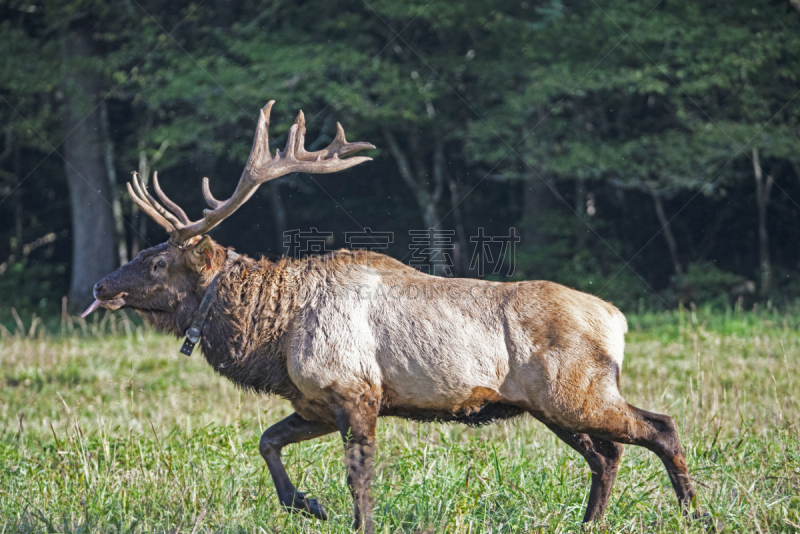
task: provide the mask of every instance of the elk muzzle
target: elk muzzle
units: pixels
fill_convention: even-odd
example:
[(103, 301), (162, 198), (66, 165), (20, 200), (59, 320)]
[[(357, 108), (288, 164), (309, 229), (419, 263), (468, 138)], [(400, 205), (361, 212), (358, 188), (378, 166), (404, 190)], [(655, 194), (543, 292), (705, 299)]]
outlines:
[(124, 297), (127, 296), (127, 292), (121, 292), (115, 295), (109, 295), (104, 284), (105, 279), (97, 283), (93, 289), (93, 293), (95, 300), (81, 315), (81, 317), (85, 317), (98, 308), (103, 307), (110, 310), (116, 310), (125, 305)]

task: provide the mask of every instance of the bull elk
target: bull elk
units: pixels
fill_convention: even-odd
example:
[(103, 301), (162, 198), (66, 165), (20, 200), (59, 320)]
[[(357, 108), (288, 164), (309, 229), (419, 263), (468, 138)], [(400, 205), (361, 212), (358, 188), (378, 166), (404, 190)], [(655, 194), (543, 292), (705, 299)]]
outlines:
[(159, 331), (187, 337), (182, 351), (189, 353), (197, 341), (213, 369), (246, 390), (281, 396), (290, 402), (296, 412), (264, 431), (259, 446), (283, 508), (325, 520), (328, 516), (321, 504), (295, 489), (281, 460), (283, 447), (338, 431), (344, 441), (348, 486), (354, 501), (354, 528), (374, 532), (370, 497), (377, 419), (382, 416), (480, 425), (524, 414), (535, 417), (585, 458), (593, 474), (584, 522), (602, 520), (625, 443), (651, 449), (664, 464), (681, 507), (686, 515), (695, 495), (673, 419), (628, 405), (617, 390), (627, 324), (620, 310), (599, 298), (547, 281), (504, 283), (428, 276), (386, 256), (372, 252), (343, 250), (307, 259), (255, 260), (217, 244), (206, 234), (251, 197), (260, 184), (292, 172), (332, 173), (369, 161), (368, 157), (341, 158), (374, 146), (365, 142), (348, 143), (341, 125), (331, 146), (311, 154), (304, 149), (305, 122), (301, 111), (290, 130), (285, 149), (270, 155), (268, 133), (272, 101), (261, 110), (251, 154), (233, 195), (223, 202), (212, 197), (206, 177), (201, 190), (210, 208), (194, 223), (161, 189), (156, 174), (152, 183), (159, 203), (135, 174), (127, 189), (138, 206), (169, 233), (169, 241), (146, 250), (95, 285), (95, 301), (84, 315), (99, 307), (134, 309)]

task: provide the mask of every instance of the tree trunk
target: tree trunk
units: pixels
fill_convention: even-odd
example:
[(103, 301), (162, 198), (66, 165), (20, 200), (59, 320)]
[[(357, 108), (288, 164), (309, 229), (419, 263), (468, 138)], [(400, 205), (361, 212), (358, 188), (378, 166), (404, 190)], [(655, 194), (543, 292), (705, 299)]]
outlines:
[[(141, 249), (148, 248), (151, 246), (147, 238), (147, 230), (149, 218), (143, 213), (139, 209), (135, 202), (131, 202), (131, 228), (134, 234), (132, 238), (131, 253), (131, 257), (136, 257)], [(139, 164), (138, 173), (145, 187), (148, 185), (150, 172), (154, 166), (163, 156), (166, 150), (169, 146), (169, 142), (165, 139), (150, 161), (148, 158), (146, 150), (142, 149), (139, 153)], [(144, 146), (144, 143), (140, 142), (140, 148)]]
[(467, 237), (463, 223), (463, 218), (461, 208), (461, 198), (457, 181), (453, 177), (449, 171), (445, 167), (445, 174), (450, 192), (451, 202), (451, 208), (456, 224), (456, 234), (457, 238), (456, 249), (454, 252), (455, 275), (459, 277), (463, 277), (467, 275), (469, 271), (469, 261), (470, 259), (468, 255), (470, 251)]
[(104, 160), (109, 181), (110, 193), (112, 197), (112, 211), (114, 218), (118, 258), (120, 265), (127, 263), (128, 259), (125, 226), (119, 189), (117, 183), (117, 177), (114, 165), (114, 149), (110, 134), (110, 129), (106, 102), (103, 100), (100, 105), (102, 132), (104, 143)]
[(682, 269), (678, 254), (676, 240), (671, 230), (670, 222), (666, 217), (662, 199), (659, 193), (655, 190), (651, 190), (651, 194), (655, 205), (655, 211), (662, 228), (664, 237), (667, 243), (675, 275), (678, 280), (683, 276)]
[[(580, 219), (583, 220), (586, 214), (587, 193), (584, 178), (580, 177), (576, 178), (575, 191), (575, 212)], [(579, 249), (583, 249), (585, 246), (587, 235), (585, 225), (580, 226), (577, 235), (576, 245)]]
[(752, 153), (755, 180), (756, 184), (756, 198), (758, 210), (758, 221), (759, 255), (762, 281), (761, 288), (762, 295), (767, 295), (769, 291), (771, 282), (771, 267), (769, 255), (769, 249), (767, 223), (767, 208), (770, 198), (770, 193), (773, 182), (772, 177), (768, 175), (765, 180), (760, 162), (759, 151), (757, 148), (753, 148)]
[(547, 185), (541, 178), (533, 174), (529, 174), (524, 181), (522, 231), (523, 244), (526, 249), (533, 250), (544, 245), (546, 240), (546, 233), (540, 228), (541, 216), (549, 205), (552, 194)]
[[(429, 258), (427, 262), (431, 274), (452, 276), (453, 258), (453, 244), (448, 242), (447, 236), (441, 229), (441, 221), (438, 211), (438, 202), (443, 192), (445, 159), (443, 144), (439, 136), (436, 141), (433, 157), (432, 173), (428, 173), (417, 135), (412, 132), (408, 138), (416, 170), (412, 169), (409, 159), (392, 132), (384, 124), (383, 132), (390, 150), (395, 160), (402, 178), (412, 191), (419, 207), (424, 225), (429, 237), (424, 246), (420, 246), (421, 240), (411, 244), (416, 251), (410, 263), (417, 268), (422, 266), (413, 264), (423, 256)], [(432, 174), (433, 184), (427, 178)]]
[(283, 253), (284, 245), (284, 237), (283, 232), (288, 229), (287, 216), (284, 204), (280, 195), (279, 182), (275, 181), (269, 184), (271, 202), (275, 226), (276, 248), (278, 256)]
[[(148, 248), (147, 235), (147, 225), (148, 217), (143, 213), (139, 209), (135, 202), (133, 202), (131, 208), (133, 222), (134, 228), (138, 228), (135, 233), (133, 240), (131, 256), (135, 258), (142, 249)], [(144, 185), (147, 186), (149, 179), (149, 166), (146, 151), (140, 149), (139, 156), (139, 164), (138, 173)]]
[(92, 290), (95, 283), (115, 269), (117, 265), (114, 240), (114, 222), (111, 190), (104, 160), (104, 146), (99, 105), (101, 97), (96, 73), (83, 68), (75, 68), (70, 59), (89, 56), (90, 48), (87, 36), (79, 31), (67, 30), (63, 36), (62, 44), (65, 100), (64, 123), (67, 136), (64, 142), (65, 169), (68, 183), (71, 204), (73, 253), (69, 304), (72, 311), (79, 311), (93, 301)]
[(576, 179), (575, 198), (575, 211), (577, 215), (581, 218), (583, 218), (586, 210), (586, 194), (585, 179), (580, 177)]
[(22, 177), (21, 170), (21, 162), (19, 142), (15, 138), (13, 148), (13, 167), (16, 178), (17, 185), (14, 192), (15, 218), (15, 241), (17, 249), (22, 250), (23, 244), (23, 230), (24, 224), (22, 197), (23, 191), (21, 184)]
[(13, 172), (9, 173), (0, 168), (0, 177), (7, 176), (13, 185), (9, 185), (9, 195), (12, 199), (11, 203), (14, 207), (14, 234), (10, 242), (11, 257), (15, 257), (15, 253), (23, 248), (23, 208), (22, 203), (21, 170), (20, 149), (19, 144), (12, 131), (10, 125), (4, 128), (5, 145), (3, 151), (0, 155), (0, 162), (11, 156), (11, 161)]

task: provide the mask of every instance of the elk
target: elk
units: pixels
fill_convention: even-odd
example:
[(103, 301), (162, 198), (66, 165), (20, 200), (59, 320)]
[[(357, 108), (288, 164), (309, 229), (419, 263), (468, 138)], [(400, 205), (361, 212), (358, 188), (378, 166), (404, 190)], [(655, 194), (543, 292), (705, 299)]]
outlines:
[(296, 412), (265, 430), (258, 447), (271, 475), (281, 504), (287, 511), (328, 519), (320, 503), (295, 489), (280, 458), (283, 447), (338, 431), (344, 442), (348, 486), (354, 502), (354, 529), (374, 533), (369, 492), (376, 449), (375, 435), (378, 417), (393, 416), (420, 421), (444, 421), (481, 425), (525, 414), (533, 416), (584, 457), (592, 472), (585, 522), (602, 520), (625, 443), (651, 449), (663, 462), (682, 510), (687, 514), (695, 496), (673, 418), (628, 405), (618, 390), (627, 326), (623, 313), (597, 297), (546, 281), (505, 283), (429, 276), (382, 254), (344, 250), (304, 259), (254, 260), (214, 242), (207, 233), (249, 199), (261, 183), (295, 172), (334, 173), (371, 160), (367, 157), (342, 158), (374, 146), (365, 142), (348, 143), (341, 125), (331, 146), (311, 154), (304, 149), (305, 121), (301, 111), (289, 132), (285, 149), (270, 155), (268, 133), (272, 100), (261, 111), (251, 153), (233, 196), (223, 202), (213, 197), (206, 177), (201, 188), (209, 209), (194, 223), (161, 189), (156, 174), (152, 182), (159, 203), (135, 174), (127, 189), (138, 206), (169, 233), (169, 241), (146, 250), (95, 285), (95, 301), (85, 314), (99, 307), (134, 309), (159, 331), (187, 338), (182, 351), (189, 353), (197, 341), (213, 370), (249, 391), (282, 396)]

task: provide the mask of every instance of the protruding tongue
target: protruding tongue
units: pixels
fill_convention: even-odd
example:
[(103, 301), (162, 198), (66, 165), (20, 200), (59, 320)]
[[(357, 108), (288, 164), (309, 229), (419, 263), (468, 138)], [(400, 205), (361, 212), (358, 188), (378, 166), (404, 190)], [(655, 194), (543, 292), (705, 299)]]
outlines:
[(101, 301), (99, 300), (95, 300), (81, 315), (82, 318), (84, 318), (95, 310), (101, 305)]

